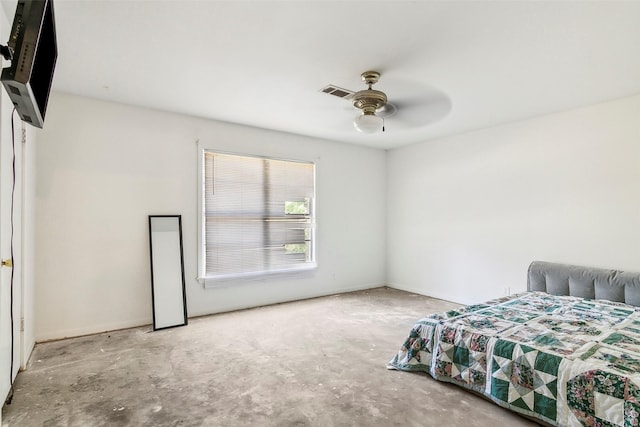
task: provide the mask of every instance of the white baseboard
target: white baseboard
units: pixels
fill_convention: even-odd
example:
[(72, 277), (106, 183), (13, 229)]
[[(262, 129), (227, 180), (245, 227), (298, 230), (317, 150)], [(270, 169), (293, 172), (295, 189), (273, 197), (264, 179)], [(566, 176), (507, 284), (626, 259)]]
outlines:
[[(189, 313), (190, 318), (222, 313), (264, 306), (309, 299), (377, 288), (385, 286), (384, 284), (365, 284), (356, 286), (325, 289), (321, 292), (312, 292), (306, 295), (298, 295), (289, 299), (282, 300), (264, 301), (254, 304), (242, 304), (223, 307), (215, 311), (199, 313)], [(80, 328), (46, 332), (37, 335), (35, 341), (36, 343), (95, 334), (108, 332), (123, 329), (146, 326), (151, 324), (147, 318), (127, 321), (108, 323)]]
[(439, 294), (436, 292), (426, 292), (422, 289), (419, 289), (408, 286), (400, 285), (402, 284), (387, 284), (388, 287), (399, 290), (413, 293), (437, 299), (462, 305), (469, 304), (461, 301), (452, 300), (450, 295)]
[(36, 343), (76, 337), (96, 334), (118, 330), (151, 325), (151, 324), (148, 318), (139, 319), (117, 322), (113, 322), (79, 328), (68, 329), (64, 330), (45, 332), (36, 336)]

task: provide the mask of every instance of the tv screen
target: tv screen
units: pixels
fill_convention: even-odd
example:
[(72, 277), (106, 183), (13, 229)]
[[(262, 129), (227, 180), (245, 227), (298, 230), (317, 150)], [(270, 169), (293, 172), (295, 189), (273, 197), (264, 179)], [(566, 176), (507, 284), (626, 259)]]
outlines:
[(57, 45), (53, 4), (53, 0), (20, 0), (17, 5), (8, 46), (14, 52), (10, 67), (3, 69), (0, 79), (22, 120), (39, 128), (43, 127), (45, 115), (57, 57)]

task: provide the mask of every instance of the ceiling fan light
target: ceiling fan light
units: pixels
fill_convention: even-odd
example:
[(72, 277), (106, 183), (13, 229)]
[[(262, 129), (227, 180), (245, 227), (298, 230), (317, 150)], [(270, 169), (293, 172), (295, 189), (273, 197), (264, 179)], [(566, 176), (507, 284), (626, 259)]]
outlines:
[(372, 113), (364, 113), (364, 114), (357, 116), (354, 122), (354, 126), (357, 131), (364, 133), (374, 133), (381, 132), (383, 128), (384, 120)]

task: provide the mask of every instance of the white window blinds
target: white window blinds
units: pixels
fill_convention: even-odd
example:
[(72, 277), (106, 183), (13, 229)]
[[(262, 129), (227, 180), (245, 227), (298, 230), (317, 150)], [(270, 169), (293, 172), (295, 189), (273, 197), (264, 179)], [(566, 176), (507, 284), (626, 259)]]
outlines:
[(314, 217), (315, 171), (312, 163), (279, 160), (226, 154), (204, 151), (204, 213), (205, 279), (251, 276), (267, 273), (309, 268), (315, 265), (314, 254)]

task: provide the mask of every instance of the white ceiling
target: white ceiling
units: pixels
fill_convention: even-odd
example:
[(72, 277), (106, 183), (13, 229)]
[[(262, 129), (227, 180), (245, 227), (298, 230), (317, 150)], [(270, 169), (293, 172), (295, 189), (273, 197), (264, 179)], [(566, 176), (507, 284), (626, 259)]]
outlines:
[[(179, 1), (55, 0), (59, 55), (53, 88), (59, 91), (213, 119), (382, 148), (389, 148), (640, 93), (640, 1), (336, 1)], [(319, 92), (328, 83), (355, 90), (365, 89), (359, 75), (370, 68), (383, 74), (376, 88), (387, 93), (390, 101), (398, 104), (399, 112), (386, 120), (386, 133), (370, 135), (356, 133), (351, 123), (356, 113), (347, 101)], [(8, 16), (13, 16), (16, 0), (1, 0)]]

